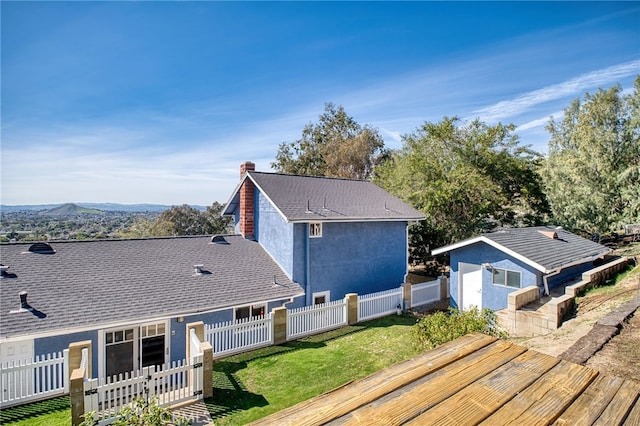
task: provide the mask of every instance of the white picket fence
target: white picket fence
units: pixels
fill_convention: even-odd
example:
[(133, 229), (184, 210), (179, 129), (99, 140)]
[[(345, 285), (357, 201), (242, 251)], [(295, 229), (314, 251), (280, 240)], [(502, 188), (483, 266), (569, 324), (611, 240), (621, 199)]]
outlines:
[(2, 392), (0, 396), (0, 407), (4, 408), (29, 402), (54, 397), (68, 393), (68, 349), (64, 351), (35, 357), (35, 359), (26, 359), (15, 361), (8, 361), (0, 363), (0, 384)]
[(255, 317), (213, 324), (205, 324), (205, 339), (212, 345), (214, 357), (216, 358), (271, 345), (273, 344), (273, 324), (272, 315), (270, 313), (263, 317)]
[(403, 287), (360, 296), (358, 296), (358, 322), (377, 318), (397, 312), (398, 306), (402, 307), (403, 299)]
[(433, 281), (416, 284), (411, 286), (411, 308), (419, 306), (438, 301), (440, 300), (440, 278)]
[(346, 300), (338, 300), (323, 304), (308, 306), (287, 310), (287, 340), (295, 339), (328, 330), (343, 326), (347, 324), (347, 305)]
[(124, 407), (135, 399), (139, 397), (149, 400), (156, 396), (159, 406), (171, 405), (187, 401), (195, 401), (202, 398), (203, 390), (203, 355), (199, 354), (191, 358), (191, 362), (182, 361), (169, 364), (159, 369), (155, 366), (146, 367), (141, 370), (104, 379), (89, 379), (84, 382), (85, 413), (95, 412), (94, 420), (101, 424), (107, 424), (113, 421), (117, 413)]

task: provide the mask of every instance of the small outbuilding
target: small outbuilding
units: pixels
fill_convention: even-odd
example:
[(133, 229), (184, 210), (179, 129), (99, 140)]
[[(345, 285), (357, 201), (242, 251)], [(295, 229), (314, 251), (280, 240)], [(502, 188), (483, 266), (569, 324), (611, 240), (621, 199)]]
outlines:
[(520, 228), (503, 228), (433, 250), (432, 255), (450, 253), (450, 303), (452, 307), (465, 310), (473, 306), (498, 310), (507, 308), (508, 294), (528, 286), (537, 286), (540, 296), (547, 294), (559, 287), (580, 277), (582, 273), (598, 265), (612, 249), (574, 234), (561, 228), (548, 226)]

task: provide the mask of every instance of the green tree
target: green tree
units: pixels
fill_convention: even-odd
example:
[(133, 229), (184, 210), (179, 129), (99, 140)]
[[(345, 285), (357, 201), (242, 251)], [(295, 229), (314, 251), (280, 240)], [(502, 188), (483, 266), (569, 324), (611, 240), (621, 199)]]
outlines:
[(232, 232), (231, 225), (232, 227), (232, 218), (222, 216), (222, 212), (225, 206), (215, 201), (210, 207), (209, 205), (204, 213), (203, 213), (208, 223), (207, 228), (207, 234), (223, 234), (227, 233)]
[(153, 221), (144, 218), (138, 219), (125, 231), (119, 234), (124, 238), (139, 238), (165, 236), (200, 235), (223, 234), (229, 232), (232, 219), (221, 215), (224, 206), (217, 202), (215, 202), (203, 212), (186, 204), (179, 206), (173, 206), (169, 209), (164, 211)]
[(590, 233), (603, 233), (617, 230), (625, 223), (640, 222), (640, 165), (640, 76), (636, 79), (634, 93), (624, 96), (621, 86), (617, 85), (607, 90), (600, 89), (593, 95), (586, 93), (581, 101), (577, 98), (564, 111), (564, 117), (558, 121), (551, 119), (547, 127), (550, 134), (549, 151), (542, 172), (547, 195), (555, 218), (559, 224), (572, 230)]
[(224, 206), (219, 203), (215, 202), (203, 212), (185, 204), (181, 206), (174, 206), (160, 214), (154, 225), (156, 236), (158, 231), (166, 232), (168, 230), (170, 235), (201, 235), (227, 233), (232, 218), (221, 217), (221, 213)]
[(303, 129), (301, 139), (294, 142), (284, 142), (280, 144), (276, 157), (276, 161), (271, 164), (273, 168), (282, 173), (316, 176), (321, 176), (356, 179), (371, 179), (374, 167), (386, 154), (383, 141), (377, 130), (367, 125), (362, 126), (344, 111), (344, 107), (326, 103), (324, 114), (321, 114), (317, 123), (309, 123)]
[(541, 155), (519, 144), (513, 125), (501, 125), (489, 126), (477, 120), (464, 126), (457, 117), (445, 117), (440, 123), (427, 122), (412, 134), (403, 136), (403, 147), (391, 155), (390, 159), (377, 168), (374, 181), (424, 213), (427, 219), (411, 229), (411, 261), (416, 264), (430, 259), (430, 250), (493, 228), (498, 225), (530, 225), (542, 223), (547, 219), (548, 207), (542, 188), (541, 179), (537, 171)]

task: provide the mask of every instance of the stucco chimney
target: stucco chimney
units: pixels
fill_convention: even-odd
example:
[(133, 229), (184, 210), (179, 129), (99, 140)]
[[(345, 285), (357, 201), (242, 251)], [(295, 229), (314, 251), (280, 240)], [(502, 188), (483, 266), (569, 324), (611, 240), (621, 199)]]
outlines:
[[(254, 238), (254, 184), (250, 179), (246, 179), (243, 183), (240, 189), (240, 204), (239, 208), (240, 219), (240, 233), (246, 238)], [(255, 171), (255, 164), (249, 161), (248, 161), (240, 165), (240, 171), (241, 179), (243, 179), (247, 171)]]

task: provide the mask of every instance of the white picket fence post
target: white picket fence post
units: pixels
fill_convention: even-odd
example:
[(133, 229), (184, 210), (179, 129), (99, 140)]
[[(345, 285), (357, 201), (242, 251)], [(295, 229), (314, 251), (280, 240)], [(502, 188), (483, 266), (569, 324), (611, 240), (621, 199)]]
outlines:
[(256, 317), (212, 324), (205, 324), (205, 338), (211, 345), (213, 349), (213, 354), (215, 358), (272, 345), (273, 343), (273, 333), (272, 316), (270, 313), (263, 317)]
[(377, 318), (391, 314), (396, 312), (399, 305), (402, 309), (403, 286), (399, 288), (373, 293), (358, 297), (358, 322)]
[(94, 418), (99, 424), (109, 424), (121, 409), (139, 397), (148, 400), (156, 398), (160, 406), (171, 405), (187, 401), (195, 401), (202, 398), (204, 382), (203, 377), (203, 355), (199, 354), (192, 357), (189, 361), (184, 360), (161, 366), (149, 366), (137, 371), (100, 379), (88, 379), (84, 381), (85, 414), (94, 410), (96, 414)]
[(343, 326), (347, 324), (346, 303), (344, 299), (322, 304), (287, 310), (287, 340), (298, 338), (339, 327)]
[(411, 307), (414, 307), (423, 305), (441, 300), (440, 289), (440, 279), (435, 279), (437, 280), (411, 285)]
[(65, 367), (68, 363), (68, 351), (35, 356), (35, 359), (25, 359), (13, 361), (0, 362), (0, 385), (2, 391), (0, 397), (0, 407), (4, 408), (29, 402), (58, 396), (68, 392), (68, 378)]

